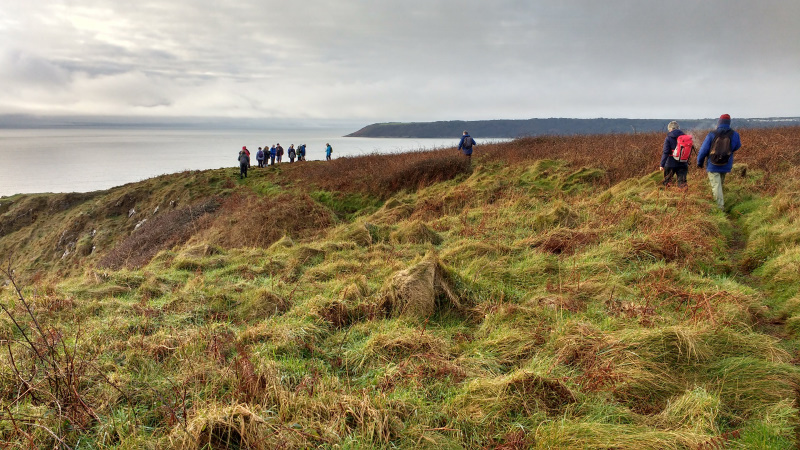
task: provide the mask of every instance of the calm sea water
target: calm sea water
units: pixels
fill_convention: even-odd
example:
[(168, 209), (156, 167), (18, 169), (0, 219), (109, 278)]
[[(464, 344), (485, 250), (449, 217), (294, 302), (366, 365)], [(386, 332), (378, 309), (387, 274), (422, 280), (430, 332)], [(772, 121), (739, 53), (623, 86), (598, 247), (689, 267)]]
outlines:
[(165, 174), (189, 170), (198, 170), (237, 166), (236, 157), (242, 146), (248, 146), (254, 165), (257, 148), (279, 143), (286, 149), (291, 145), (307, 144), (307, 161), (324, 159), (325, 144), (329, 142), (334, 150), (333, 157), (452, 147), (457, 145), (459, 136), (449, 139), (389, 139), (340, 137), (353, 130), (323, 129), (301, 129), (260, 131), (249, 130), (99, 129), (0, 129), (0, 197), (20, 193), (59, 192), (84, 192), (104, 189)]

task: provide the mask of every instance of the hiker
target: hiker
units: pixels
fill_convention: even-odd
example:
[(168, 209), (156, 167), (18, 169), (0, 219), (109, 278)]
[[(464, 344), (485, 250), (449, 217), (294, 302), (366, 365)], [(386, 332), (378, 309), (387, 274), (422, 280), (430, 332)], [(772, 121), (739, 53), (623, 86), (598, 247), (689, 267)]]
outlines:
[(240, 165), (240, 179), (247, 177), (247, 171), (250, 164), (250, 158), (248, 153), (246, 147), (242, 147), (244, 148), (239, 152), (238, 161)]
[(325, 149), (326, 155), (326, 160), (330, 161), (331, 160), (332, 150), (332, 146), (328, 143), (326, 143), (326, 151)]
[(290, 163), (293, 163), (296, 157), (296, 151), (294, 147), (294, 144), (291, 144), (290, 147), (287, 152), (289, 157)]
[(270, 149), (269, 153), (270, 155), (270, 165), (274, 165), (277, 153), (276, 147), (274, 144)]
[(298, 147), (298, 161), (305, 161), (306, 151), (306, 146), (307, 145), (303, 144)]
[(730, 172), (734, 163), (733, 153), (741, 148), (741, 142), (739, 134), (730, 127), (731, 121), (730, 115), (724, 114), (719, 117), (717, 129), (708, 133), (699, 151), (697, 158), (697, 168), (702, 168), (707, 158), (706, 168), (714, 199), (720, 209), (724, 211), (723, 185), (726, 174)]
[(663, 144), (662, 155), (659, 170), (664, 172), (663, 186), (667, 187), (671, 185), (673, 176), (677, 177), (677, 186), (684, 189), (687, 185), (688, 162), (693, 148), (692, 137), (684, 133), (680, 130), (678, 122), (672, 120), (668, 125), (668, 133)]
[(277, 157), (277, 161), (279, 164), (282, 160), (282, 157), (284, 153), (284, 150), (282, 146), (278, 143), (277, 145), (276, 143), (276, 148), (277, 154), (276, 152)]
[(243, 146), (242, 149), (243, 152), (246, 153), (247, 157), (247, 161), (248, 169), (250, 166), (250, 153), (246, 146)]
[(469, 135), (468, 131), (464, 130), (463, 134), (459, 143), (458, 150), (462, 151), (462, 152), (466, 157), (468, 162), (471, 162), (471, 157), (473, 148), (476, 144), (474, 139)]
[(265, 154), (261, 147), (259, 147), (258, 150), (256, 157), (257, 158), (258, 166), (259, 168), (263, 168), (265, 165)]

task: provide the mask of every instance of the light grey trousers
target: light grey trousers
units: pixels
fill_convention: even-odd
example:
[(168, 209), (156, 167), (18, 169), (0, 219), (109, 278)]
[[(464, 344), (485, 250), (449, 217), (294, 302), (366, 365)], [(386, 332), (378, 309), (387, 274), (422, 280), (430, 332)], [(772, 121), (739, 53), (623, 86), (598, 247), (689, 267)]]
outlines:
[(717, 204), (720, 209), (724, 209), (723, 185), (726, 173), (708, 172), (708, 176), (709, 180), (712, 190), (713, 197)]

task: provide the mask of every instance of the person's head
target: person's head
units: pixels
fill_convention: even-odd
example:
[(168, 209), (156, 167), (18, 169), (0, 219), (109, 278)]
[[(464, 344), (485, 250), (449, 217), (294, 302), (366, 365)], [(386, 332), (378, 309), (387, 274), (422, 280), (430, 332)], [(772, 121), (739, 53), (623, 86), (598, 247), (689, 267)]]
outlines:
[(464, 130), (466, 131), (463, 131), (463, 135), (468, 135), (469, 134), (468, 131)]
[(679, 125), (677, 121), (671, 121), (668, 125), (668, 131), (671, 131), (679, 129)]
[(246, 146), (243, 146), (242, 148), (242, 152), (243, 151), (247, 150)]
[(718, 121), (718, 125), (730, 125), (731, 121), (731, 118), (729, 114), (724, 114), (720, 116)]

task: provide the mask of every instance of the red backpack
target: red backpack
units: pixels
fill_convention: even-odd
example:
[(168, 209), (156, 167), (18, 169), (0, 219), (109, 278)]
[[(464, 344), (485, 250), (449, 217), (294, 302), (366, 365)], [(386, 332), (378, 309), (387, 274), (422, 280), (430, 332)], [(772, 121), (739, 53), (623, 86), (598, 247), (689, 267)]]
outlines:
[(693, 140), (691, 135), (685, 134), (677, 137), (677, 146), (673, 151), (672, 155), (674, 159), (680, 162), (686, 162), (689, 160), (691, 152), (693, 148)]

